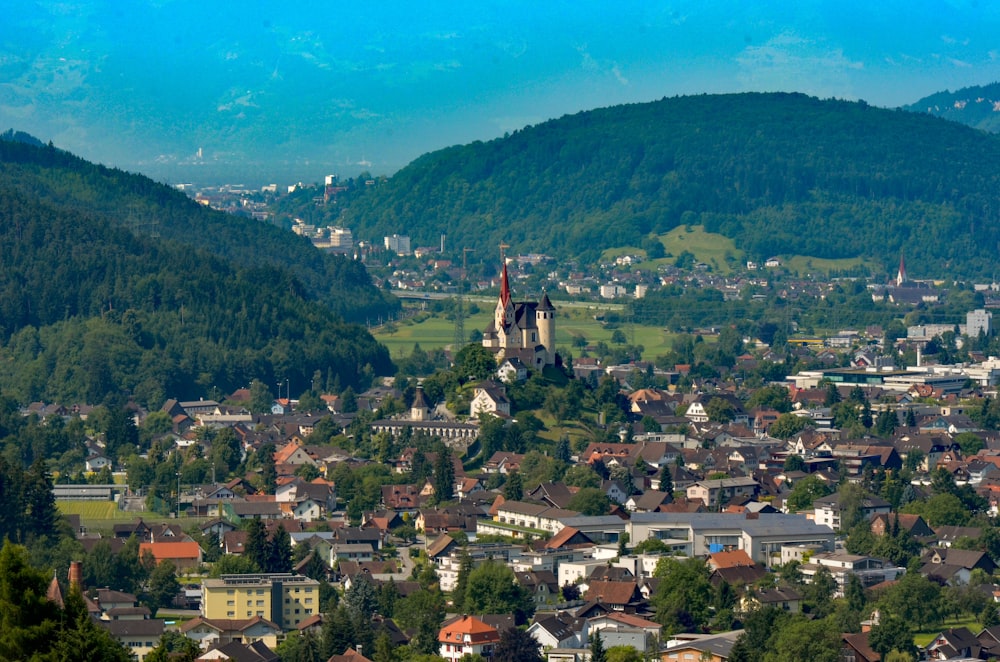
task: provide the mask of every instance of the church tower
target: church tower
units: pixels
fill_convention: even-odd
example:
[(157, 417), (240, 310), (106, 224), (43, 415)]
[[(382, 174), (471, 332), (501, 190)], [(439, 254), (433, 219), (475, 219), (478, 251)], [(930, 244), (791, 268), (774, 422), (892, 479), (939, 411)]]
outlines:
[(538, 329), (539, 339), (539, 343), (545, 347), (546, 351), (545, 363), (548, 365), (553, 365), (555, 361), (555, 309), (547, 295), (544, 291), (543, 296), (539, 304), (536, 309), (536, 325)]
[(896, 279), (896, 283), (897, 287), (901, 287), (905, 283), (907, 282), (907, 278), (905, 266), (904, 259), (903, 255), (901, 254), (900, 262), (898, 271)]

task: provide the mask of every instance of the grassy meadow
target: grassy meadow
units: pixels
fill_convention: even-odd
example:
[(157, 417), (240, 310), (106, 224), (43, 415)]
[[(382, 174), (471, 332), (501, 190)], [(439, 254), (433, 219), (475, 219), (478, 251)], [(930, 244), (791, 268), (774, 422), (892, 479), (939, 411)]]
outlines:
[[(413, 317), (371, 330), (377, 340), (386, 346), (394, 359), (408, 356), (416, 342), (425, 350), (443, 348), (452, 344), (454, 337), (454, 321), (444, 315), (422, 311)], [(610, 344), (615, 329), (607, 328), (595, 318), (605, 310), (621, 308), (612, 304), (598, 304), (568, 303), (553, 301), (557, 309), (556, 328), (556, 343), (561, 352), (570, 349), (576, 357), (582, 352), (573, 344), (575, 339), (582, 336), (591, 346), (601, 341)], [(665, 353), (670, 349), (674, 334), (667, 332), (662, 327), (634, 324), (621, 324), (616, 327), (625, 334), (630, 344), (643, 345), (643, 359), (652, 359)], [(493, 302), (477, 301), (479, 312), (466, 318), (464, 323), (466, 338), (475, 329), (483, 329), (491, 321)]]

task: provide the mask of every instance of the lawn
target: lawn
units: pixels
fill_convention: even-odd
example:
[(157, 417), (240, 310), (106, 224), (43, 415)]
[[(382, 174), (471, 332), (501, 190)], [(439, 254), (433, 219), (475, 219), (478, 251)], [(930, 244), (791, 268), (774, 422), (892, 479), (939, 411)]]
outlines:
[(674, 257), (667, 260), (671, 262), (684, 251), (692, 253), (698, 261), (712, 266), (714, 271), (723, 274), (731, 272), (734, 266), (743, 264), (743, 252), (737, 248), (733, 240), (717, 233), (706, 232), (703, 226), (679, 226), (666, 234), (659, 236), (667, 251)]
[(781, 256), (782, 267), (793, 273), (797, 272), (801, 276), (818, 273), (829, 274), (833, 272), (846, 272), (861, 267), (866, 267), (873, 272), (881, 269), (877, 263), (859, 258), (829, 259), (805, 256)]
[(944, 629), (953, 628), (965, 627), (975, 634), (979, 633), (983, 628), (981, 624), (973, 617), (966, 617), (959, 619), (948, 619), (939, 627), (932, 630), (928, 630), (916, 632), (914, 636), (914, 640), (917, 646), (924, 647), (933, 641), (934, 637), (941, 633)]
[[(441, 348), (451, 345), (454, 339), (454, 321), (443, 315), (423, 311), (414, 317), (373, 329), (373, 336), (389, 349), (392, 358), (402, 358), (409, 355), (416, 343), (426, 350)], [(561, 350), (570, 349), (575, 356), (580, 356), (580, 350), (574, 346), (574, 339), (582, 336), (591, 345), (601, 341), (610, 344), (615, 329), (607, 327), (595, 318), (608, 310), (622, 310), (621, 304), (582, 304), (577, 302), (565, 303), (553, 301), (557, 310), (556, 325), (556, 344)], [(644, 346), (643, 358), (652, 359), (667, 352), (670, 348), (674, 335), (657, 326), (626, 323), (617, 326), (625, 335), (629, 343)], [(475, 329), (482, 330), (491, 320), (493, 305), (478, 300), (479, 313), (466, 317), (464, 325), (467, 338)]]

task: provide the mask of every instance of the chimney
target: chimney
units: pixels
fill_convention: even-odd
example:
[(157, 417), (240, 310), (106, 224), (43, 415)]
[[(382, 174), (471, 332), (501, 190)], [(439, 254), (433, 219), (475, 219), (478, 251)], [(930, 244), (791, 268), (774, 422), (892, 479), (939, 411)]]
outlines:
[(82, 562), (78, 561), (71, 561), (70, 563), (68, 575), (68, 580), (71, 590), (75, 589), (82, 592)]

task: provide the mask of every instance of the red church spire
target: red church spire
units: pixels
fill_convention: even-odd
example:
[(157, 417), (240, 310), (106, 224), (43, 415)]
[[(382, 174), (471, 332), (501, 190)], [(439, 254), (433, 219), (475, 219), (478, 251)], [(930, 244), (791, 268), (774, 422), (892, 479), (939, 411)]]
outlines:
[(504, 249), (508, 247), (506, 244), (501, 243), (500, 247), (501, 251), (502, 270), (501, 277), (500, 300), (501, 304), (506, 308), (511, 299), (506, 259), (504, 253)]
[(904, 284), (907, 280), (904, 257), (901, 253), (899, 268), (896, 280), (898, 286)]

